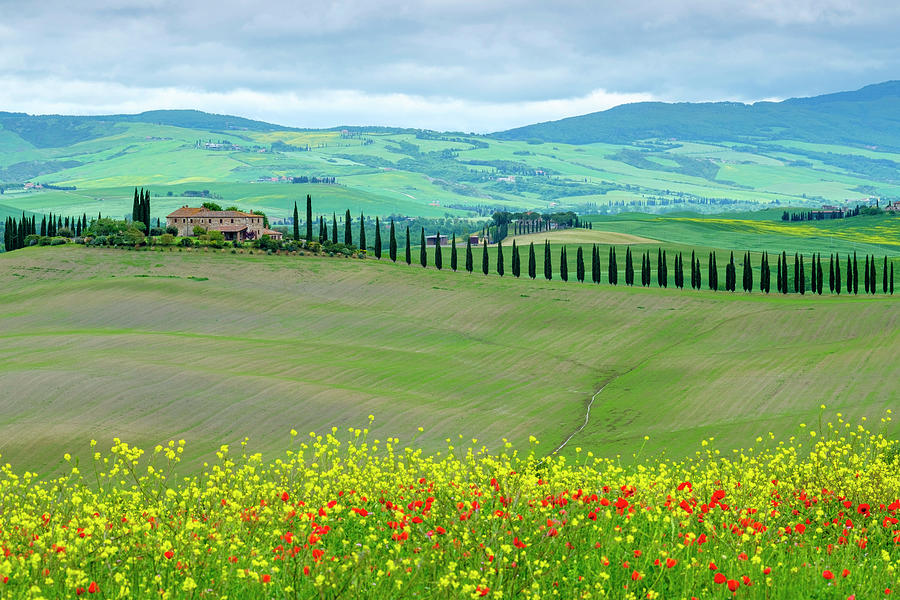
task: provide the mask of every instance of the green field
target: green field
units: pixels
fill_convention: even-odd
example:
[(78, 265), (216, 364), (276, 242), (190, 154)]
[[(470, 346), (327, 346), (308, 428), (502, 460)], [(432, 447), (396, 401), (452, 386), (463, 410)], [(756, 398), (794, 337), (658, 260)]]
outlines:
[[(62, 214), (101, 213), (117, 217), (129, 214), (133, 186), (149, 187), (154, 194), (153, 217), (161, 217), (180, 205), (199, 201), (182, 195), (187, 190), (208, 190), (224, 203), (262, 210), (275, 219), (290, 217), (294, 203), (312, 194), (321, 213), (345, 211), (383, 216), (484, 216), (497, 209), (550, 211), (576, 210), (583, 214), (665, 210), (730, 211), (762, 206), (818, 206), (822, 204), (865, 201), (869, 196), (900, 197), (894, 166), (897, 154), (856, 147), (770, 139), (749, 145), (744, 141), (637, 140), (630, 143), (534, 143), (463, 134), (358, 127), (345, 134), (335, 130), (301, 131), (284, 129), (223, 131), (185, 124), (179, 126), (131, 121), (96, 121), (92, 134), (69, 134), (63, 129), (49, 136), (29, 130), (6, 130), (0, 119), (0, 184), (35, 182), (78, 188), (72, 191), (6, 189), (0, 201), (14, 209)], [(267, 179), (292, 176), (335, 177), (338, 185), (291, 184)], [(206, 143), (225, 143), (227, 149), (206, 147)]]
[(27, 249), (0, 254), (0, 454), (17, 469), (47, 473), (60, 468), (64, 450), (88, 457), (87, 439), (119, 437), (146, 447), (174, 437), (190, 441), (190, 466), (219, 446), (249, 436), (266, 452), (279, 447), (290, 426), (302, 431), (361, 424), (375, 414), (374, 436), (415, 437), (418, 425), (426, 429), (417, 442), (427, 449), (441, 448), (460, 435), (498, 449), (504, 437), (524, 449), (534, 434), (547, 452), (583, 422), (586, 403), (601, 386), (587, 427), (570, 442), (603, 456), (630, 455), (650, 436), (643, 451), (680, 456), (693, 451), (701, 438), (715, 436), (724, 448), (747, 444), (763, 429), (787, 435), (801, 422), (814, 418), (821, 403), (852, 418), (875, 417), (896, 403), (900, 320), (897, 297), (770, 296), (599, 286), (456, 273), (370, 260), (209, 252), (136, 252), (72, 247)]

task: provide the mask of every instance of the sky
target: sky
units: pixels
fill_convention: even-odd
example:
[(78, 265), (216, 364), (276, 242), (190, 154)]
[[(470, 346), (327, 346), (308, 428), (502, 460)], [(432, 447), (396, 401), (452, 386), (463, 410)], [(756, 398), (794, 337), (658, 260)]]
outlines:
[(636, 100), (752, 102), (848, 90), (900, 77), (900, 3), (895, 0), (557, 0), (492, 2), (488, 0), (333, 1), (121, 0), (0, 0), (0, 110), (44, 114), (110, 114), (169, 108), (194, 109), (258, 119), (290, 126), (386, 125), (482, 133), (602, 110)]

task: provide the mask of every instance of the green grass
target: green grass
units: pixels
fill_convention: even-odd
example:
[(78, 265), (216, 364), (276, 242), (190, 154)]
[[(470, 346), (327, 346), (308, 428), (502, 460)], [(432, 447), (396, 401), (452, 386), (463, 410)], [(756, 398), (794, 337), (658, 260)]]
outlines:
[(302, 431), (361, 423), (368, 414), (376, 414), (375, 438), (393, 435), (410, 440), (423, 425), (422, 447), (435, 450), (459, 434), (498, 449), (504, 437), (521, 449), (534, 434), (548, 451), (583, 422), (586, 401), (602, 386), (589, 424), (572, 442), (603, 456), (630, 455), (649, 433), (648, 451), (680, 456), (692, 451), (700, 439), (714, 434), (724, 447), (744, 445), (763, 427), (782, 434), (813, 415), (822, 402), (854, 418), (877, 415), (895, 401), (900, 327), (896, 297), (785, 297), (584, 285), (450, 272), (368, 260), (198, 252), (133, 252), (72, 247), (28, 249), (0, 255), (0, 453), (17, 468), (46, 473), (59, 468), (63, 451), (81, 448), (86, 437), (107, 440), (115, 435), (146, 447), (175, 436), (192, 442), (191, 466), (222, 443), (234, 443), (248, 434), (264, 452), (278, 448), (288, 425)]
[[(690, 199), (695, 210), (733, 209), (734, 204), (696, 204), (698, 200), (727, 201), (744, 208), (770, 204), (804, 206), (859, 200), (869, 195), (900, 196), (900, 186), (878, 160), (893, 160), (899, 155), (854, 147), (774, 140), (752, 146), (743, 141), (612, 144), (531, 143), (446, 133), (446, 139), (434, 139), (434, 134), (366, 133), (363, 138), (344, 138), (336, 131), (208, 131), (147, 123), (125, 122), (98, 131), (103, 135), (63, 147), (36, 147), (10, 131), (0, 129), (0, 169), (34, 161), (35, 165), (8, 170), (9, 174), (60, 168), (70, 160), (82, 164), (30, 179), (78, 188), (77, 193), (36, 192), (10, 195), (3, 202), (17, 209), (93, 214), (106, 206), (108, 215), (128, 212), (129, 189), (143, 185), (162, 195), (170, 191), (177, 195), (187, 189), (208, 189), (231, 202), (269, 211), (276, 217), (289, 217), (293, 201), (312, 192), (323, 212), (362, 211), (372, 215), (473, 216), (479, 210), (498, 208), (546, 211), (576, 209), (586, 213), (625, 201), (629, 210), (638, 209), (649, 198), (663, 198), (673, 203)], [(339, 185), (327, 190), (313, 187), (255, 183), (259, 178), (300, 175), (337, 177)], [(196, 147), (196, 142), (228, 140), (250, 151), (213, 151)], [(279, 141), (310, 151), (257, 152)], [(550, 176), (525, 174), (498, 161), (532, 170), (545, 170)], [(172, 203), (161, 199), (152, 216), (163, 216)], [(515, 183), (500, 183), (496, 177), (515, 176)], [(829, 157), (843, 157), (835, 164)]]

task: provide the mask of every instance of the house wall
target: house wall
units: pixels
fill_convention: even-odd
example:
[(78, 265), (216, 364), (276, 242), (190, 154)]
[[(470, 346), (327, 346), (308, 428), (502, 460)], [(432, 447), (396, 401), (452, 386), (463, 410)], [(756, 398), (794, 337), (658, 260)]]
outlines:
[(173, 225), (178, 228), (178, 236), (193, 236), (193, 230), (196, 225), (207, 229), (217, 230), (218, 226), (231, 225), (247, 225), (249, 230), (258, 236), (259, 231), (264, 229), (262, 217), (167, 217), (167, 226)]

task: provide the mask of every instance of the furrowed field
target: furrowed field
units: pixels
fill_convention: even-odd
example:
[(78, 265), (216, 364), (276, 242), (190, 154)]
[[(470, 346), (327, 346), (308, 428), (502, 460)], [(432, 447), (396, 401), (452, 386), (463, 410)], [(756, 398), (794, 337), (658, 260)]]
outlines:
[[(0, 475), (0, 596), (55, 598), (87, 593), (103, 597), (624, 597), (869, 598), (894, 590), (900, 497), (895, 426), (888, 416), (898, 397), (900, 332), (896, 297), (782, 296), (519, 280), (369, 260), (201, 251), (131, 251), (68, 246), (30, 248), (0, 255), (0, 451), (7, 466)], [(545, 457), (580, 426), (593, 396), (590, 419), (557, 456)]]

